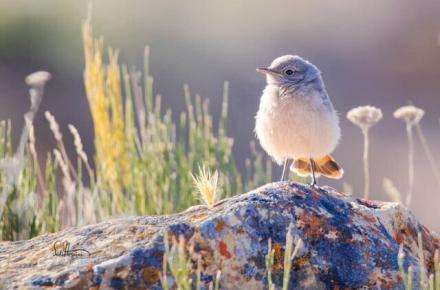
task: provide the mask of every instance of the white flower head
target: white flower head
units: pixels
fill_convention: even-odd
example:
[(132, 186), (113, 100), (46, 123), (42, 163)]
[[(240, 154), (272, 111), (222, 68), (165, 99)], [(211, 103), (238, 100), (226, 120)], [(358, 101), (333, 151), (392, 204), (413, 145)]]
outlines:
[(45, 71), (38, 71), (28, 75), (25, 79), (26, 84), (32, 87), (43, 88), (47, 82), (51, 79), (51, 75), (49, 72)]
[(411, 125), (413, 125), (417, 124), (421, 120), (424, 115), (424, 110), (419, 108), (412, 105), (406, 105), (408, 106), (403, 106), (397, 109), (393, 114), (395, 118), (400, 119)]
[(362, 128), (363, 129), (367, 129), (371, 127), (377, 123), (382, 119), (383, 115), (381, 109), (378, 108), (373, 106), (360, 106), (355, 108), (354, 108), (349, 111), (346, 116), (348, 120), (349, 120), (356, 125)]

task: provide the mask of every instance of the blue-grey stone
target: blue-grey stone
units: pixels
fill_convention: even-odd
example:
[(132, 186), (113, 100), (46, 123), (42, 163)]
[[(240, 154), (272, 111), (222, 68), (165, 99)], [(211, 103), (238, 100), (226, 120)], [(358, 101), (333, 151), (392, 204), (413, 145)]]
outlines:
[[(120, 218), (80, 228), (70, 228), (51, 235), (43, 235), (28, 241), (0, 243), (0, 281), (6, 289), (20, 288), (44, 289), (51, 286), (66, 289), (162, 289), (159, 277), (162, 273), (163, 255), (165, 251), (164, 238), (183, 237), (193, 250), (189, 254), (192, 260), (191, 275), (195, 279), (196, 260), (200, 257), (202, 266), (201, 280), (203, 289), (208, 289), (209, 284), (214, 281), (217, 270), (221, 271), (221, 289), (267, 289), (268, 278), (265, 263), (265, 257), (268, 251), (268, 240), (271, 239), (275, 255), (272, 277), (277, 289), (281, 287), (284, 273), (283, 263), (287, 229), (292, 223), (292, 234), (305, 243), (292, 261), (289, 289), (404, 289), (396, 258), (401, 244), (406, 255), (404, 264), (405, 268), (411, 265), (415, 270), (414, 289), (420, 289), (419, 280), (420, 267), (417, 251), (417, 233), (421, 232), (426, 267), (429, 272), (433, 272), (433, 252), (440, 247), (440, 237), (426, 228), (417, 221), (413, 214), (400, 204), (359, 199), (339, 193), (329, 187), (319, 188), (287, 182), (270, 184), (245, 194), (226, 199), (211, 207), (201, 206), (193, 207), (182, 213), (168, 216)], [(65, 256), (54, 256), (54, 242), (68, 241), (73, 249), (84, 249), (91, 254), (77, 257)], [(168, 283), (175, 287), (173, 278), (167, 273)]]

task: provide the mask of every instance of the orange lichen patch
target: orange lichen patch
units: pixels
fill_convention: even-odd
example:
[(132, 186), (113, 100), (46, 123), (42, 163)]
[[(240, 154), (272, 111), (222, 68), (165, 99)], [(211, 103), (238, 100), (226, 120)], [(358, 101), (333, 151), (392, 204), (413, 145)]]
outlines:
[(93, 265), (94, 264), (90, 263), (86, 265), (85, 270), (87, 272), (93, 272)]
[(190, 217), (191, 220), (196, 220), (201, 219), (208, 216), (208, 214), (206, 213), (199, 213), (201, 214), (197, 214)]
[(239, 226), (239, 227), (236, 232), (238, 234), (243, 234), (247, 233), (246, 229), (242, 226)]
[(363, 239), (364, 243), (368, 246), (370, 242), (368, 238), (368, 237), (365, 236)]
[(369, 228), (368, 226), (368, 230), (372, 232), (376, 233), (380, 232), (375, 228), (370, 226)]
[(142, 274), (143, 280), (147, 283), (151, 285), (152, 285), (156, 284), (159, 280), (160, 277), (159, 272), (155, 267), (151, 267), (151, 266), (143, 269)]
[(396, 232), (394, 234), (394, 238), (397, 243), (400, 244), (403, 242), (403, 238), (401, 234), (402, 233)]
[(375, 217), (364, 216), (364, 219), (369, 222), (372, 223), (376, 223), (377, 221)]
[[(413, 226), (405, 225), (404, 227), (399, 229), (395, 231), (393, 236), (397, 243), (407, 245), (412, 243), (412, 241), (416, 241), (417, 239), (417, 230), (412, 227)], [(425, 244), (424, 242), (424, 246), (426, 246)]]
[(323, 233), (323, 229), (324, 229), (323, 225), (325, 225), (326, 219), (322, 217), (320, 217), (310, 214), (303, 212), (304, 213), (300, 214), (300, 219), (303, 221), (305, 226), (308, 226), (305, 233), (308, 235), (320, 235)]
[(317, 194), (315, 192), (312, 196), (312, 197), (315, 201), (319, 201), (321, 198), (322, 197)]
[(369, 216), (364, 214), (360, 212), (358, 212), (358, 216), (359, 215), (366, 221), (370, 223), (375, 224), (377, 221), (375, 217)]
[(292, 261), (292, 265), (296, 267), (301, 267), (305, 265), (309, 262), (309, 258), (306, 256), (301, 256), (303, 257), (296, 258)]
[(272, 270), (272, 271), (283, 270), (284, 260), (284, 252), (281, 244), (277, 243), (274, 243), (273, 247), (274, 253), (274, 264)]
[(220, 232), (225, 228), (226, 224), (224, 221), (225, 220), (219, 220), (216, 225), (215, 228), (217, 232)]
[(412, 227), (413, 226), (408, 225), (403, 229), (400, 231), (403, 232), (405, 237), (412, 237), (415, 241), (417, 238), (417, 230)]
[(220, 241), (219, 246), (219, 250), (221, 255), (226, 258), (228, 259), (232, 257), (231, 253), (228, 251), (227, 244), (222, 241)]
[(317, 216), (311, 216), (313, 217), (309, 220), (308, 220), (307, 224), (311, 226), (312, 227), (317, 227), (321, 226), (321, 224), (325, 222), (325, 218), (315, 217)]
[(358, 240), (350, 239), (346, 239), (345, 242), (349, 244), (353, 244), (357, 247), (360, 248), (360, 244)]
[(377, 280), (380, 281), (382, 288), (387, 289), (394, 289), (390, 287), (392, 285), (390, 285), (388, 280), (382, 277), (377, 277)]
[(294, 193), (301, 196), (305, 196), (306, 193), (301, 191), (297, 191), (297, 192)]
[(367, 199), (361, 199), (362, 203), (364, 203), (366, 206), (371, 207), (377, 207), (379, 208), (383, 206), (383, 202)]
[(123, 279), (123, 280), (127, 278), (130, 269), (127, 267), (123, 267), (121, 268), (116, 270), (115, 273), (115, 277), (117, 277)]

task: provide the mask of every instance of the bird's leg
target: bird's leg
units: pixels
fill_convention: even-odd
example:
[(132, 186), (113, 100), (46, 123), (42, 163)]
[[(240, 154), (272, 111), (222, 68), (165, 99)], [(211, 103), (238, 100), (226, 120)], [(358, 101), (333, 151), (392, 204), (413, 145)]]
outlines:
[(284, 161), (283, 169), (281, 177), (281, 180), (279, 181), (284, 181), (285, 173), (287, 166), (288, 161), (287, 157)]
[(316, 186), (315, 169), (315, 163), (313, 159), (311, 157), (310, 159), (310, 163), (311, 179), (312, 177), (311, 184), (309, 185), (313, 186)]

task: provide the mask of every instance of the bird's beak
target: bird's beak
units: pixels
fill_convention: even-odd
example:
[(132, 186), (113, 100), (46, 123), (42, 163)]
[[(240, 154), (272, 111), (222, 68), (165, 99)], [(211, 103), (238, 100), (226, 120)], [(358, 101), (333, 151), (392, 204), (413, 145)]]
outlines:
[(277, 72), (269, 68), (264, 67), (260, 67), (256, 69), (257, 72), (265, 74), (278, 74)]

